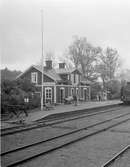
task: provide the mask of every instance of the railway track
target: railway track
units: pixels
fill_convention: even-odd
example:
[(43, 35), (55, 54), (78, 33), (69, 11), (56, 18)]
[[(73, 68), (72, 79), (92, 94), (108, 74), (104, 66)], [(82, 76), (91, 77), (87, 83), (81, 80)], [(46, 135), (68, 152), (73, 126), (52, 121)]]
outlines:
[(119, 152), (112, 158), (103, 165), (100, 167), (112, 167), (115, 162), (116, 164), (116, 161), (120, 159), (127, 151), (130, 151), (130, 145), (127, 146), (122, 150)]
[(41, 155), (43, 155), (60, 148), (73, 143), (80, 140), (104, 131), (108, 129), (118, 125), (129, 120), (130, 120), (129, 113), (125, 114), (121, 114), (113, 117), (104, 121), (100, 121), (100, 122), (89, 126), (85, 126), (79, 129), (69, 131), (68, 133), (51, 138), (47, 140), (41, 141), (37, 143), (30, 144), (23, 147), (12, 150), (1, 154), (3, 167), (4, 166), (16, 166), (20, 164), (22, 164), (28, 161)]
[(53, 125), (59, 123), (70, 121), (77, 119), (78, 119), (91, 116), (101, 114), (103, 113), (116, 111), (120, 109), (122, 109), (122, 107), (120, 106), (116, 107), (112, 107), (111, 109), (105, 109), (105, 111), (101, 109), (93, 110), (89, 112), (89, 111), (87, 112), (84, 110), (80, 112), (74, 113), (72, 113), (68, 114), (70, 113), (63, 114), (63, 112), (60, 116), (57, 114), (55, 114), (37, 121), (30, 124), (23, 124), (19, 126), (13, 127), (11, 128), (1, 129), (1, 136), (11, 135), (17, 133), (24, 132), (22, 131), (27, 131), (39, 128), (39, 127), (43, 127)]

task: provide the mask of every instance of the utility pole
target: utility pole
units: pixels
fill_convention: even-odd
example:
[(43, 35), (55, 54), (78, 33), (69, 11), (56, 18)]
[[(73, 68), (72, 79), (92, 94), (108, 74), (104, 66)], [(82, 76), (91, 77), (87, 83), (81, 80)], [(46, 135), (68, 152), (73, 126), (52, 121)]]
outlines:
[(43, 50), (43, 10), (41, 10), (41, 26), (42, 40), (42, 64), (41, 62), (42, 68), (42, 81), (41, 86), (42, 84), (41, 89), (41, 111), (43, 111), (43, 98), (44, 84), (44, 73), (43, 75), (44, 69), (44, 63)]

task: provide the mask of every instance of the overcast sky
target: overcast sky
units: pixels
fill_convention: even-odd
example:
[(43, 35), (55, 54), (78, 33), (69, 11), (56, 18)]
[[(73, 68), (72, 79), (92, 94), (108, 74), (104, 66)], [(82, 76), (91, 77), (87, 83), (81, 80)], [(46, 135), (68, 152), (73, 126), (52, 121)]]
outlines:
[(13, 0), (4, 0), (0, 2), (0, 53), (2, 57), (2, 68), (7, 67), (10, 69), (24, 70), (31, 65), (38, 63), (41, 57), (41, 14), (40, 10), (43, 9), (44, 13), (44, 53), (52, 51), (55, 56), (64, 55), (64, 53), (73, 40), (73, 36), (76, 35), (87, 38), (89, 42), (96, 46), (100, 46), (104, 48), (107, 46), (109, 46), (117, 49), (119, 53), (123, 63), (123, 68), (130, 68), (130, 0), (76, 0)]

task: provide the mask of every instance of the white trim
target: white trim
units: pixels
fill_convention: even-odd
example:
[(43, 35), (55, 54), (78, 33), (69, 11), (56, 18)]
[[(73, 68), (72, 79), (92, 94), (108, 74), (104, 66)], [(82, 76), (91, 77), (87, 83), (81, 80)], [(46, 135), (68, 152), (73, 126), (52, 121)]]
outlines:
[(89, 88), (90, 86), (77, 85), (66, 85), (60, 84), (62, 85), (56, 85), (56, 86), (69, 87), (78, 87)]
[(60, 84), (62, 85), (55, 85), (58, 87), (73, 87), (73, 85), (66, 85)]
[(54, 103), (56, 103), (56, 86), (54, 86)]
[[(55, 82), (44, 82), (44, 86), (55, 86), (56, 85)], [(36, 84), (37, 87), (41, 87), (43, 85)]]
[(77, 70), (80, 74), (81, 75), (82, 74), (79, 69), (75, 68), (71, 70), (70, 73), (75, 73), (73, 72)]
[[(71, 88), (77, 87), (73, 85), (62, 85), (64, 84), (60, 85), (56, 85), (56, 83), (54, 82), (46, 82), (45, 81), (44, 86), (51, 86), (64, 87), (73, 87)], [(77, 86), (79, 88), (86, 88), (86, 89), (91, 87), (89, 86), (84, 86), (80, 85), (82, 86)], [(42, 86), (38, 84), (34, 85), (39, 87)]]

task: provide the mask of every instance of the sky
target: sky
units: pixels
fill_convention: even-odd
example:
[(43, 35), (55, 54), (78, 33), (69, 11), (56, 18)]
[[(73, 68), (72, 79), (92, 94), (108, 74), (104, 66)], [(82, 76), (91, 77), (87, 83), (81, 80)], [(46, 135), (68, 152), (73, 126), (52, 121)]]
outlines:
[(73, 37), (76, 35), (80, 37), (86, 37), (88, 41), (95, 46), (99, 46), (105, 49), (108, 46), (117, 49), (119, 53), (123, 68), (127, 68), (130, 69), (130, 1), (128, 0), (0, 0), (0, 45), (1, 65), (1, 69), (6, 67), (12, 70), (24, 70), (33, 64), (36, 64), (40, 61), (41, 57), (41, 9), (43, 9), (43, 33), (44, 38), (43, 42), (44, 54), (44, 60), (46, 53), (51, 52), (53, 53), (55, 57), (62, 57), (66, 51), (68, 47), (73, 41)]

